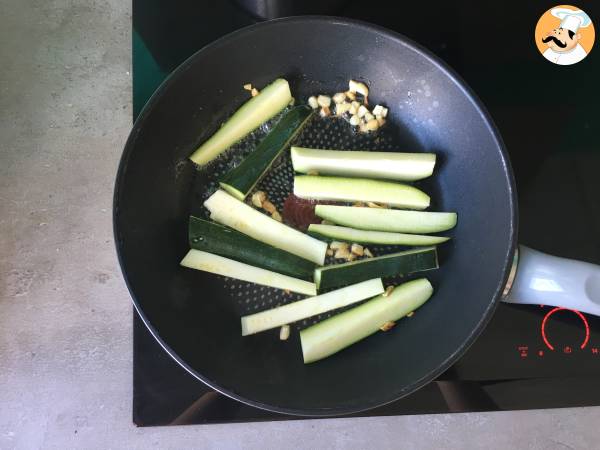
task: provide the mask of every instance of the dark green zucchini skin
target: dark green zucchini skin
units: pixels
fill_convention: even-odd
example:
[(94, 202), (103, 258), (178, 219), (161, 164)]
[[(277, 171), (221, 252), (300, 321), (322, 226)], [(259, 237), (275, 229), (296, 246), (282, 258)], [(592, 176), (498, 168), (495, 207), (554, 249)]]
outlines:
[(256, 240), (237, 231), (213, 222), (190, 216), (189, 223), (189, 244), (192, 249), (200, 250), (226, 257), (258, 267), (294, 277), (312, 281), (315, 264), (297, 256)]
[(400, 252), (362, 260), (316, 268), (314, 279), (319, 290), (324, 289), (358, 283), (372, 278), (394, 276), (435, 269), (439, 268), (436, 247), (427, 247)]
[(241, 163), (226, 174), (220, 181), (221, 187), (237, 198), (243, 201), (271, 166), (274, 161), (291, 142), (314, 112), (310, 107), (302, 105), (290, 109), (258, 145)]

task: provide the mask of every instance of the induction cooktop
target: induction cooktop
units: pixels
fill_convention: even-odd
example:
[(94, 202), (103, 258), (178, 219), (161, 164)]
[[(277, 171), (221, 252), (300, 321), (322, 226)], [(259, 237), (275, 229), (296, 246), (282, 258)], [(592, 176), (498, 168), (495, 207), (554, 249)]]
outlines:
[[(276, 16), (315, 13), (357, 18), (393, 29), (421, 43), (456, 69), (483, 100), (501, 132), (513, 163), (519, 196), (519, 242), (545, 252), (600, 264), (600, 178), (597, 174), (600, 167), (600, 117), (595, 109), (600, 100), (600, 51), (593, 52), (579, 65), (564, 67), (552, 65), (537, 52), (532, 35), (539, 16), (554, 4), (541, 2), (520, 4), (517, 11), (498, 2), (480, 9), (475, 2), (418, 2), (408, 11), (383, 1), (364, 9), (364, 2), (339, 0), (307, 1), (181, 0), (133, 0), (133, 92), (134, 118), (161, 81), (189, 56), (213, 40), (242, 27)], [(501, 410), (600, 405), (600, 318), (543, 304), (523, 306), (500, 304), (488, 327), (460, 361), (432, 383), (409, 396), (385, 406), (355, 415), (366, 416)], [(219, 394), (185, 371), (163, 350), (134, 311), (133, 421), (139, 426), (240, 422), (301, 419), (254, 408)], [(600, 15), (587, 4), (586, 13), (600, 20)]]

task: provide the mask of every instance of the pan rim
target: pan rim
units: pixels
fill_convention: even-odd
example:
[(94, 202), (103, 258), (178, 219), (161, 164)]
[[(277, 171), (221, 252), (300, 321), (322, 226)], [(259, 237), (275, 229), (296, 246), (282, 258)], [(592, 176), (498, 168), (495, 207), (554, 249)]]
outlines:
[[(449, 368), (467, 351), (489, 322), (498, 305), (508, 278), (517, 244), (517, 234), (518, 218), (516, 187), (512, 167), (502, 138), (491, 116), (479, 98), (461, 77), (445, 62), (424, 47), (403, 35), (380, 26), (359, 20), (333, 16), (306, 15), (285, 17), (257, 23), (232, 32), (204, 46), (188, 58), (167, 76), (145, 104), (134, 122), (120, 159), (114, 186), (113, 205), (113, 236), (120, 268), (136, 312), (154, 338), (173, 360), (194, 377), (212, 389), (228, 397), (253, 407), (291, 416), (310, 418), (341, 416), (359, 413), (394, 402), (414, 392), (434, 380)], [(122, 245), (119, 240), (119, 204), (123, 182), (129, 160), (140, 128), (159, 100), (171, 84), (191, 67), (193, 63), (203, 52), (217, 47), (230, 40), (242, 37), (257, 29), (289, 23), (310, 23), (312, 22), (323, 23), (335, 26), (352, 26), (382, 35), (405, 47), (409, 48), (441, 71), (460, 89), (482, 118), (499, 150), (509, 193), (509, 203), (508, 208), (510, 216), (509, 250), (504, 261), (504, 268), (498, 285), (480, 320), (461, 345), (433, 370), (398, 391), (391, 392), (384, 398), (380, 397), (372, 401), (353, 406), (308, 409), (290, 408), (265, 403), (243, 397), (231, 390), (222, 387), (216, 382), (207, 378), (188, 365), (161, 337), (144, 313), (134, 292), (125, 270), (125, 263), (122, 256)]]

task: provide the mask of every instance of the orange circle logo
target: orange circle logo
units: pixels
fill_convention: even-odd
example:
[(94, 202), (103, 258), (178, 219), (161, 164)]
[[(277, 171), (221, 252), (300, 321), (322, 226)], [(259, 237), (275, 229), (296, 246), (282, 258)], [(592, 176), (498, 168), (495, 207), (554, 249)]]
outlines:
[(535, 43), (541, 54), (550, 62), (560, 65), (570, 65), (580, 62), (591, 52), (595, 38), (595, 29), (590, 17), (582, 10), (574, 6), (568, 5), (559, 5), (548, 10), (542, 15), (537, 24), (535, 31)]

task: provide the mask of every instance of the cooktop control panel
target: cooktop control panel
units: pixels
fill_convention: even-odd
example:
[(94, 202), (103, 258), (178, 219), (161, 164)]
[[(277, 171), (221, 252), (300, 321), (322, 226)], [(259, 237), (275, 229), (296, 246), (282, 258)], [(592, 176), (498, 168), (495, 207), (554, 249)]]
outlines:
[(457, 363), (454, 369), (456, 375), (473, 379), (541, 378), (561, 376), (600, 375), (600, 318), (569, 309), (543, 305), (528, 305), (524, 306), (501, 304), (496, 314), (485, 331), (468, 352), (468, 356)]
[[(592, 355), (598, 355), (598, 345), (594, 342), (590, 344), (590, 328), (588, 320), (585, 315), (578, 311), (565, 308), (554, 307), (544, 314), (540, 327), (540, 334), (545, 348), (539, 348), (536, 353), (538, 357), (542, 357), (552, 355), (564, 355), (569, 356), (575, 353), (583, 352)], [(528, 348), (520, 348), (520, 356), (525, 359), (528, 355)], [(564, 322), (571, 325), (568, 329), (565, 329)], [(539, 305), (543, 308), (545, 305)]]

